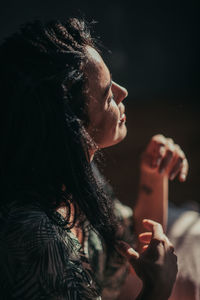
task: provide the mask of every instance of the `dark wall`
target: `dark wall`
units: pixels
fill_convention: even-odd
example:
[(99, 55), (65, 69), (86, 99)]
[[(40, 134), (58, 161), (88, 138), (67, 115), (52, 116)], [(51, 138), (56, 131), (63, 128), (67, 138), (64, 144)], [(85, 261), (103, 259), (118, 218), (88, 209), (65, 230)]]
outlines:
[(35, 0), (11, 1), (9, 0), (1, 4), (0, 17), (0, 39), (13, 32), (18, 28), (20, 24), (35, 18), (46, 20), (53, 18), (58, 18), (63, 19), (71, 15), (76, 15), (79, 11), (83, 12), (89, 20), (95, 19), (99, 22), (96, 26), (96, 31), (101, 37), (105, 45), (112, 50), (112, 56), (107, 59), (108, 64), (113, 74), (114, 78), (127, 86), (131, 99), (140, 100), (149, 100), (161, 97), (167, 99), (175, 98), (184, 100), (190, 95), (190, 99), (196, 99), (199, 95), (198, 77), (199, 73), (199, 1), (190, 0), (186, 1), (181, 1), (177, 0), (171, 1), (151, 1), (147, 0), (139, 1), (87, 1), (76, 0), (72, 1), (62, 0), (57, 1), (47, 0)]
[(127, 119), (128, 135), (125, 141), (117, 146), (106, 150), (107, 160), (105, 170), (107, 175), (111, 180), (120, 198), (130, 204), (136, 196), (137, 188), (139, 155), (145, 144), (153, 134), (160, 133), (170, 136), (183, 147), (188, 157), (190, 165), (190, 171), (188, 180), (186, 184), (172, 183), (170, 189), (170, 199), (178, 203), (190, 200), (199, 201), (198, 187), (200, 183), (200, 163), (199, 150), (200, 144), (199, 107), (198, 103), (200, 94), (199, 85), (199, 69), (200, 65), (199, 58), (199, 1), (190, 0), (186, 1), (151, 1), (147, 0), (135, 1), (79, 1), (75, 0), (71, 1), (63, 0), (54, 1), (46, 0), (34, 0), (12, 1), (8, 0), (4, 3), (1, 2), (0, 15), (0, 40), (18, 29), (20, 24), (37, 18), (45, 21), (54, 18), (64, 19), (69, 16), (76, 15), (81, 11), (90, 20), (97, 20), (96, 32), (101, 38), (106, 47), (112, 50), (112, 55), (106, 55), (105, 59), (112, 72), (114, 80), (126, 86), (129, 92), (127, 104)]

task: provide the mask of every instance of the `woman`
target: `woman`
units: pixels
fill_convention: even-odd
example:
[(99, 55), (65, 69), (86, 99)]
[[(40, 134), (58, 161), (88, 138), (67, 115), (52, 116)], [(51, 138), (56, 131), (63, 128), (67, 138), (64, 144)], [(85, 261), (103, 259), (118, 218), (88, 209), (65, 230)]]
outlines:
[[(131, 265), (143, 282), (143, 288), (137, 299), (168, 299), (175, 280), (177, 270), (176, 259), (172, 245), (164, 234), (161, 225), (151, 220), (144, 220), (143, 225), (149, 232), (141, 234), (139, 238), (144, 245), (142, 255), (135, 251), (126, 242), (133, 243), (133, 237), (130, 224), (130, 211), (111, 198), (105, 191), (101, 178), (96, 175), (91, 162), (97, 150), (117, 143), (124, 139), (126, 135), (124, 99), (127, 95), (127, 91), (112, 80), (110, 73), (101, 57), (85, 23), (77, 19), (69, 19), (65, 24), (55, 21), (43, 25), (39, 22), (30, 23), (23, 26), (20, 32), (13, 35), (2, 44), (0, 49), (1, 127), (0, 167), (1, 173), (1, 228), (0, 259), (1, 269), (0, 282), (2, 299), (102, 299), (116, 299)], [(148, 180), (141, 177), (141, 191), (136, 211), (136, 232), (141, 233), (141, 219), (148, 216), (143, 201), (148, 197), (152, 198), (162, 196), (161, 203), (166, 203), (166, 178), (180, 174), (181, 180), (187, 173), (187, 162), (182, 151), (172, 142), (161, 136), (155, 136), (144, 153), (142, 163), (143, 175), (148, 174)], [(158, 206), (152, 213), (162, 217), (163, 207)], [(152, 190), (157, 183), (156, 196)], [(165, 174), (158, 176), (159, 170)]]

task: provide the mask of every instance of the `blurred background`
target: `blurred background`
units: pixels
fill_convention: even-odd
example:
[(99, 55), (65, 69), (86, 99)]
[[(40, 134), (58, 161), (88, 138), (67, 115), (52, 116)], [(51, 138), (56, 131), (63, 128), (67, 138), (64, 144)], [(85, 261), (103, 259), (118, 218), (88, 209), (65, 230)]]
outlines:
[(129, 92), (129, 97), (125, 101), (127, 112), (127, 120), (128, 134), (126, 139), (120, 144), (104, 151), (104, 172), (114, 187), (118, 197), (127, 204), (131, 205), (137, 195), (138, 169), (140, 154), (152, 135), (160, 133), (173, 138), (184, 150), (187, 155), (190, 165), (190, 169), (187, 182), (181, 184), (176, 180), (170, 185), (170, 200), (178, 205), (188, 201), (196, 201), (200, 203), (198, 187), (200, 186), (200, 153), (199, 98), (200, 94), (199, 83), (199, 50), (200, 46), (199, 39), (199, 1), (192, 0), (188, 1), (150, 1), (146, 0), (138, 1), (119, 1), (115, 0), (88, 1), (46, 0), (12, 1), (1, 2), (0, 19), (0, 41), (17, 30), (21, 24), (34, 19), (48, 20), (58, 18), (63, 20), (67, 17), (84, 15), (90, 21), (96, 19), (95, 32), (101, 39), (106, 48), (112, 50), (110, 54), (105, 50), (105, 60), (109, 67), (115, 81), (126, 87)]

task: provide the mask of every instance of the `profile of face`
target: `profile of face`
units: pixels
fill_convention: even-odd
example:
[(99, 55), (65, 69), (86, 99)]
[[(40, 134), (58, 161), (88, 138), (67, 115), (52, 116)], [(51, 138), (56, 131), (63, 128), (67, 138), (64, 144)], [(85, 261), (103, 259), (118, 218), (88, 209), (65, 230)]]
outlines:
[(101, 56), (99, 54), (94, 48), (88, 46), (86, 49), (87, 53), (88, 61), (85, 67), (85, 71), (87, 79), (86, 88), (86, 96), (88, 100), (88, 105), (87, 109), (89, 118), (89, 124), (87, 128), (88, 132), (95, 142), (99, 148), (103, 148), (111, 146), (116, 144), (123, 140), (126, 136), (127, 130), (125, 123), (126, 119), (124, 103), (123, 105), (122, 101), (127, 97), (128, 93), (127, 90), (116, 83), (112, 80), (111, 75)]

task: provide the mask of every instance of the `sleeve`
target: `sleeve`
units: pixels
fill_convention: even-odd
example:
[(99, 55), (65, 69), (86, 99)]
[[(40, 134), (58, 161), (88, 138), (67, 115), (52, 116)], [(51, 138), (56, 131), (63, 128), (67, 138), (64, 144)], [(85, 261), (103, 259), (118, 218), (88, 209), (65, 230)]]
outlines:
[(89, 272), (84, 269), (79, 256), (76, 250), (76, 246), (73, 241), (68, 235), (62, 236), (59, 232), (59, 228), (55, 226), (45, 214), (38, 211), (28, 211), (23, 210), (15, 214), (15, 218), (10, 221), (6, 241), (11, 256), (14, 257), (15, 271), (13, 283), (10, 293), (13, 299), (23, 299), (36, 300), (40, 299), (57, 300), (64, 300), (101, 299), (96, 290)]

